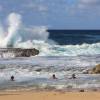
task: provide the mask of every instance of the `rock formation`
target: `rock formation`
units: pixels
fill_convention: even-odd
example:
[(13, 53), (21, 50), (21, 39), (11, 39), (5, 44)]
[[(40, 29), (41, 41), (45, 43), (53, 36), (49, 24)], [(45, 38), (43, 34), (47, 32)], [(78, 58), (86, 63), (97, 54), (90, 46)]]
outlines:
[(34, 56), (39, 54), (39, 50), (38, 50), (34, 48), (30, 49), (16, 48), (4, 48), (0, 49), (0, 54), (2, 55), (4, 53), (11, 53), (15, 55), (15, 57), (27, 57)]
[(100, 64), (97, 65), (93, 68), (87, 71), (85, 74), (100, 74)]

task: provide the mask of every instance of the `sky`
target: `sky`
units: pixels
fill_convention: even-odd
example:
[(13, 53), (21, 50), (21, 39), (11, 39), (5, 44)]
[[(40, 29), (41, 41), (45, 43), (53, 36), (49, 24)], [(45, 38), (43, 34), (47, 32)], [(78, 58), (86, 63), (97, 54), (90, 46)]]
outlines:
[(11, 13), (17, 13), (21, 15), (22, 17), (22, 21), (26, 27), (33, 26), (46, 26), (50, 29), (100, 29), (100, 0), (0, 0), (0, 23), (5, 23), (5, 20), (7, 16)]

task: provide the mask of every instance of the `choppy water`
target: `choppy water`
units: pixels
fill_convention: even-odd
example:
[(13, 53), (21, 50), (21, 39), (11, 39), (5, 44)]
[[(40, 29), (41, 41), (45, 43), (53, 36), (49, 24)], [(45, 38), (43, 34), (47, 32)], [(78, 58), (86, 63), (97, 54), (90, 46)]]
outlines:
[(30, 48), (34, 47), (40, 50), (40, 54), (38, 55), (43, 56), (69, 56), (86, 55), (95, 55), (100, 54), (100, 31), (90, 30), (92, 31), (86, 30), (88, 31), (82, 30), (77, 31), (79, 30), (51, 30), (48, 38), (46, 41), (40, 40), (35, 40), (22, 42), (15, 45), (15, 47), (18, 46), (16, 47), (21, 47), (25, 48), (29, 47)]
[[(19, 58), (14, 58), (11, 53), (6, 54), (5, 53), (3, 59), (1, 56), (0, 61), (0, 89), (4, 89), (21, 88), (28, 88), (30, 87), (36, 89), (66, 89), (85, 88), (100, 88), (100, 75), (97, 75), (83, 74), (83, 72), (94, 67), (97, 63), (98, 65), (100, 61), (100, 36), (99, 31), (61, 31), (57, 30), (59, 31), (51, 31), (49, 36), (48, 41), (38, 40), (36, 40), (21, 42), (15, 45), (15, 46), (20, 47), (27, 48), (25, 47), (31, 48), (35, 47), (35, 48), (39, 49), (40, 53), (38, 56), (26, 58), (21, 57)], [(75, 79), (70, 79), (70, 78), (73, 73), (75, 73), (77, 78)], [(16, 76), (15, 77), (15, 81), (10, 81), (10, 76), (12, 75)], [(55, 74), (58, 79), (52, 79), (52, 74)]]
[[(100, 55), (95, 55), (97, 56), (86, 56), (68, 57), (60, 57), (54, 56), (56, 57), (51, 56), (45, 57), (37, 57), (25, 58), (7, 59), (2, 59), (0, 62), (0, 89), (6, 89), (19, 88), (17, 87), (24, 88), (28, 88), (30, 87), (34, 89), (66, 89), (66, 91), (69, 87), (70, 89), (81, 88), (95, 88), (100, 87), (100, 75), (91, 75), (83, 74), (84, 71), (93, 67), (100, 62)], [(73, 73), (75, 73), (77, 78), (78, 79), (70, 79), (70, 78)], [(14, 82), (10, 81), (10, 76), (13, 75), (15, 76), (15, 80)], [(55, 74), (58, 79), (52, 79), (52, 75)]]

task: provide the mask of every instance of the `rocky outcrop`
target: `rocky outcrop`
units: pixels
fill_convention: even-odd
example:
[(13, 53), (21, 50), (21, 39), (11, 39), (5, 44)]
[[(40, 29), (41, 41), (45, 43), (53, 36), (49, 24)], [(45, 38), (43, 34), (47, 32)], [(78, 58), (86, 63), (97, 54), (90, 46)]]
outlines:
[(7, 53), (11, 53), (15, 55), (15, 57), (27, 57), (34, 56), (39, 54), (39, 50), (38, 50), (34, 48), (30, 49), (16, 48), (3, 48), (1, 49), (0, 50), (0, 54)]
[(23, 57), (27, 57), (34, 56), (39, 54), (39, 50), (38, 50), (34, 48), (32, 49), (20, 49), (16, 51), (16, 57), (22, 56)]
[(100, 74), (100, 64), (97, 65), (93, 68), (89, 70), (86, 70), (88, 71), (84, 74)]

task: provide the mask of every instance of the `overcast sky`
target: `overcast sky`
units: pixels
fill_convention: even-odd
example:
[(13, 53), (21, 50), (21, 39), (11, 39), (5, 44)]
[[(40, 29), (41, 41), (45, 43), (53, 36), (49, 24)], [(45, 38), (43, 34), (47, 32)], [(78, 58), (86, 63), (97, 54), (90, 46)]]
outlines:
[(27, 26), (41, 26), (41, 25), (49, 27), (51, 29), (100, 29), (100, 0), (0, 0), (0, 22), (4, 23), (5, 21), (4, 19), (11, 13), (13, 12), (21, 14), (22, 16), (23, 23)]

